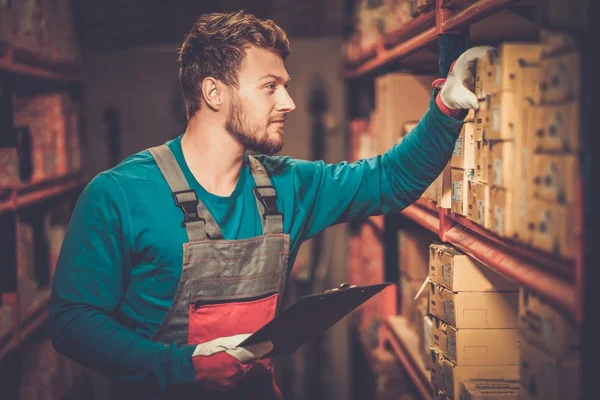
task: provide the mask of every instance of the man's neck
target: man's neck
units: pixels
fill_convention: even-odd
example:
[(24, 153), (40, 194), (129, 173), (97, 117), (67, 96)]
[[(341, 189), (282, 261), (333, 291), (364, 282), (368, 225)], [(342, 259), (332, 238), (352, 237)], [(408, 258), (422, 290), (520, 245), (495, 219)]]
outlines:
[(193, 118), (189, 123), (181, 141), (184, 158), (193, 175), (203, 188), (210, 193), (220, 196), (229, 196), (235, 190), (245, 155), (245, 150), (224, 128), (221, 124), (202, 123), (200, 118)]

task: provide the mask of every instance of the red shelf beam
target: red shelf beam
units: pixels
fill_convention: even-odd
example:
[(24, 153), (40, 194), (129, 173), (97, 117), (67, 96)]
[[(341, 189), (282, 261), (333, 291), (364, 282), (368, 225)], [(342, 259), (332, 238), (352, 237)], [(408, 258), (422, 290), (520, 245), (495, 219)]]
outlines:
[[(439, 19), (439, 33), (442, 34), (465, 27), (478, 21), (492, 14), (499, 9), (513, 3), (519, 2), (517, 0), (480, 0), (462, 9), (457, 11), (452, 15), (447, 18)], [(443, 9), (452, 5), (462, 3), (465, 1), (461, 2), (453, 2), (448, 5), (444, 5)]]
[(438, 235), (440, 231), (440, 220), (438, 215), (433, 213), (429, 210), (423, 207), (418, 203), (410, 206), (403, 210), (402, 214), (420, 225), (425, 228)]
[(76, 71), (66, 72), (60, 72), (56, 70), (52, 66), (46, 67), (18, 62), (14, 58), (14, 49), (9, 46), (2, 54), (0, 57), (0, 70), (4, 70), (18, 75), (55, 81), (65, 83), (82, 83), (84, 79), (82, 71), (78, 68), (72, 67)]

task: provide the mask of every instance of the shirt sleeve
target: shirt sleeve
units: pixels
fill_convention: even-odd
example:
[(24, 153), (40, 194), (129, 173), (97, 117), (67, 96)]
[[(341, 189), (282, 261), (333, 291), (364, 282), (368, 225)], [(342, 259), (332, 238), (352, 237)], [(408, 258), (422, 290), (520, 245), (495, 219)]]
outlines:
[(441, 112), (435, 101), (435, 92), (431, 99), (429, 110), (423, 116), (416, 127), (397, 144), (381, 155), (351, 163), (327, 164), (321, 161), (316, 162), (296, 160), (295, 190), (305, 217), (303, 239), (308, 239), (332, 225), (391, 212), (398, 212), (412, 204), (440, 174), (449, 161), (463, 122)]
[(195, 382), (191, 357), (194, 346), (181, 347), (156, 343), (131, 331), (117, 321), (112, 315), (123, 295), (122, 277), (130, 266), (127, 234), (130, 230), (129, 214), (123, 193), (115, 180), (106, 173), (101, 173), (84, 189), (74, 209), (61, 250), (53, 282), (49, 320), (51, 340), (56, 350), (82, 364), (113, 378), (131, 382), (156, 381), (162, 389), (171, 384)]

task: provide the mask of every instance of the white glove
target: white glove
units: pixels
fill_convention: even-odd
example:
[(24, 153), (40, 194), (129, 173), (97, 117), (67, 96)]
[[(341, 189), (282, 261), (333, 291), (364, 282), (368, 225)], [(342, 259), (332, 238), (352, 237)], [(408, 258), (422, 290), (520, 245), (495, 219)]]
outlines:
[(477, 110), (479, 107), (477, 96), (466, 87), (474, 78), (473, 65), (476, 60), (490, 52), (496, 52), (495, 48), (490, 46), (477, 46), (469, 49), (460, 55), (453, 65), (442, 87), (440, 94), (440, 98), (444, 105), (450, 109), (473, 109)]
[(271, 341), (266, 341), (242, 347), (237, 346), (252, 334), (239, 334), (233, 336), (217, 338), (207, 342), (197, 345), (192, 357), (201, 356), (210, 356), (217, 353), (225, 351), (242, 363), (248, 363), (254, 360), (259, 359), (273, 350), (273, 345)]

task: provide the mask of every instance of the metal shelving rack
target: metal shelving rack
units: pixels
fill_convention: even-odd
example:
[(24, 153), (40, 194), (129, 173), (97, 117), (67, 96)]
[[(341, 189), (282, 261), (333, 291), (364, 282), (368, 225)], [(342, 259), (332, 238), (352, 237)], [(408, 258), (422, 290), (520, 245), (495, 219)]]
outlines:
[[(500, 237), (486, 230), (462, 216), (453, 213), (449, 210), (437, 208), (435, 204), (422, 197), (400, 214), (435, 234), (443, 241), (447, 242), (544, 298), (573, 317), (578, 324), (592, 327), (591, 323), (584, 321), (584, 309), (590, 310), (591, 288), (589, 275), (584, 267), (591, 263), (591, 224), (582, 223), (582, 237), (577, 254), (573, 260), (561, 259)], [(356, 64), (343, 67), (343, 74), (348, 83), (352, 98), (358, 98), (358, 94), (351, 91), (370, 86), (364, 82), (385, 71), (392, 63), (438, 41), (438, 68), (440, 76), (446, 76), (451, 64), (467, 46), (469, 26), (511, 6), (539, 6), (542, 1), (518, 0), (435, 0), (434, 10), (414, 20), (402, 30), (401, 35), (404, 39), (400, 42), (383, 39), (371, 56)], [(400, 317), (392, 317), (382, 326), (381, 339), (396, 355), (424, 399), (432, 399), (431, 386), (427, 374), (424, 374), (410, 348), (411, 344), (397, 328)], [(576, 222), (591, 221), (591, 180), (592, 162), (590, 108), (587, 104), (591, 104), (590, 93), (582, 95), (582, 135), (584, 143), (589, 142), (584, 154), (585, 169), (582, 173), (586, 191), (582, 187)], [(592, 75), (584, 56), (582, 77), (584, 81)], [(585, 378), (586, 356), (584, 354), (582, 367), (583, 373), (583, 394), (587, 386)], [(585, 41), (588, 51), (592, 51), (589, 41)], [(591, 365), (593, 358), (590, 354), (587, 364)], [(588, 381), (590, 388), (594, 382)], [(586, 341), (584, 333), (583, 346)]]

